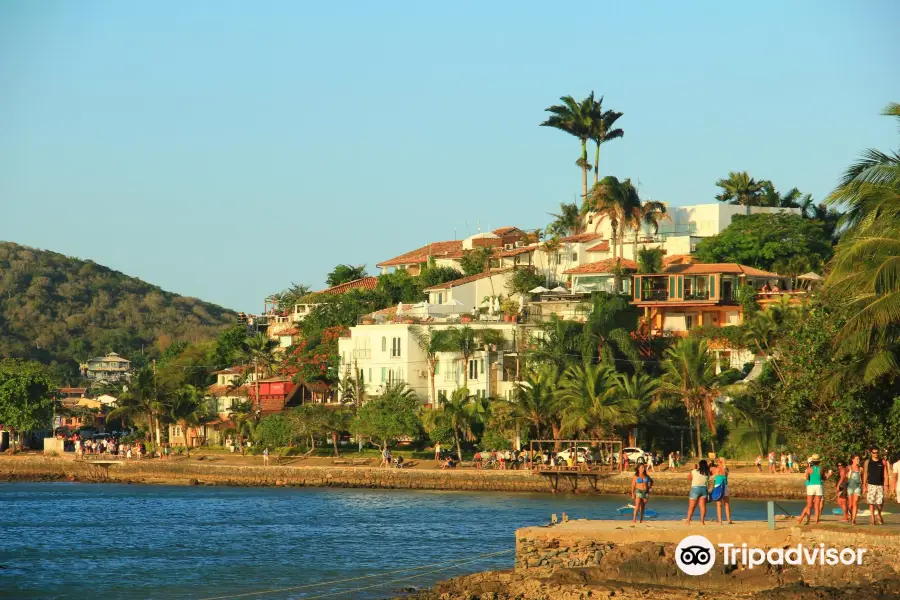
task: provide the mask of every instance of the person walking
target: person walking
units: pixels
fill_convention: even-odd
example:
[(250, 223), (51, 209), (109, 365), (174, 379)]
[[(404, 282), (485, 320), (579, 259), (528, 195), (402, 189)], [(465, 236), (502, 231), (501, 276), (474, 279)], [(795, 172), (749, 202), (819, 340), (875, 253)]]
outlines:
[(862, 494), (862, 475), (861, 456), (857, 454), (852, 456), (850, 463), (846, 470), (849, 521), (851, 525), (855, 525), (858, 511), (859, 501)]
[(882, 510), (886, 487), (889, 494), (892, 489), (887, 460), (882, 457), (877, 447), (872, 447), (870, 451), (870, 457), (866, 462), (863, 468), (863, 493), (869, 506), (872, 525), (876, 525), (876, 512), (879, 524), (884, 524)]
[(762, 471), (762, 458), (761, 454), (758, 454), (755, 460), (755, 465), (757, 469), (757, 472), (761, 473)]
[(674, 472), (676, 467), (675, 464), (675, 455), (674, 451), (669, 453), (669, 469), (673, 471)]
[(837, 468), (838, 478), (836, 486), (836, 497), (838, 505), (843, 515), (841, 521), (845, 522), (849, 521), (848, 499), (847, 487), (848, 489), (848, 478), (847, 480), (848, 469), (842, 461), (837, 461)]
[(699, 504), (701, 524), (705, 525), (706, 509), (706, 505), (708, 493), (708, 483), (712, 473), (706, 460), (700, 460), (694, 469), (690, 472), (689, 477), (691, 484), (689, 495), (689, 502), (686, 522), (690, 524), (692, 520), (695, 509)]
[(728, 524), (733, 524), (731, 517), (730, 496), (730, 492), (728, 488), (728, 471), (724, 457), (720, 457), (713, 472), (714, 478), (713, 488), (709, 498), (716, 502), (717, 520), (720, 525), (723, 523), (722, 518), (722, 507), (724, 503), (726, 519)]
[(391, 453), (389, 449), (385, 445), (385, 447), (382, 451), (382, 461), (381, 466), (385, 467), (390, 468), (391, 464)]
[(786, 455), (783, 451), (780, 455), (780, 471), (782, 474), (786, 473), (787, 459)]
[(440, 458), (441, 446), (440, 442), (436, 442), (434, 448), (434, 460), (438, 463), (440, 462)]
[(634, 503), (634, 509), (632, 523), (634, 525), (639, 517), (640, 523), (644, 523), (644, 514), (649, 494), (652, 481), (647, 472), (647, 468), (643, 463), (639, 463), (636, 468), (632, 479), (631, 492), (631, 496)]
[(798, 524), (803, 524), (805, 518), (808, 525), (813, 513), (815, 513), (815, 524), (819, 523), (824, 502), (824, 491), (823, 482), (830, 477), (832, 471), (829, 471), (823, 476), (821, 472), (820, 461), (820, 455), (814, 454), (808, 458), (809, 465), (806, 471), (806, 486), (807, 504), (798, 519)]
[(263, 458), (264, 466), (268, 466), (269, 464), (269, 458), (270, 454), (268, 445), (264, 449), (263, 454)]

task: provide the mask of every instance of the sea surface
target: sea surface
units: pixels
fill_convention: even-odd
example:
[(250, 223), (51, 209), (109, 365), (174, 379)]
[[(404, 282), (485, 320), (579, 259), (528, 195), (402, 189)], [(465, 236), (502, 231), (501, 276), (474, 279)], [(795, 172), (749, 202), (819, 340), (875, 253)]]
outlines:
[[(374, 599), (391, 597), (404, 587), (420, 588), (457, 575), (513, 567), (514, 531), (519, 527), (546, 524), (552, 514), (566, 512), (570, 518), (623, 519), (615, 510), (628, 502), (626, 496), (595, 496), (339, 489), (187, 487), (73, 483), (0, 483), (0, 598), (117, 600), (168, 599), (202, 600), (236, 598), (263, 600), (330, 598)], [(647, 507), (657, 510), (660, 519), (683, 519), (687, 500), (653, 497)], [(763, 501), (733, 501), (735, 519), (765, 519)]]

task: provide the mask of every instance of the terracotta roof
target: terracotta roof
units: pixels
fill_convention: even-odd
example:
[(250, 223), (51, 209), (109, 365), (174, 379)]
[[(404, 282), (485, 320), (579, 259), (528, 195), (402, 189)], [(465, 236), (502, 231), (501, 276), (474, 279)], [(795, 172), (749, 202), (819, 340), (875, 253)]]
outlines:
[(425, 288), (425, 292), (452, 288), (492, 276), (500, 275), (511, 271), (511, 269), (504, 269), (500, 270), (497, 270), (485, 272), (451, 281), (441, 284)]
[(587, 252), (606, 252), (610, 250), (610, 240), (604, 240), (599, 243), (589, 248), (587, 248)]
[(666, 256), (663, 259), (663, 267), (667, 267), (671, 265), (678, 264), (686, 264), (692, 262), (692, 256), (689, 254), (674, 254), (676, 255)]
[(208, 394), (215, 397), (222, 396), (241, 396), (246, 397), (248, 394), (249, 385), (243, 385), (233, 389), (231, 386), (225, 385), (212, 384), (206, 388), (207, 395)]
[(532, 252), (536, 250), (538, 246), (523, 246), (521, 247), (502, 251), (495, 254), (496, 257), (510, 257)]
[(634, 261), (627, 259), (615, 259), (611, 258), (600, 261), (589, 263), (564, 271), (564, 274), (593, 274), (598, 273), (600, 274), (613, 273), (615, 267), (616, 261), (619, 261), (623, 269), (636, 271), (638, 266)]
[(423, 263), (427, 262), (430, 257), (441, 258), (462, 258), (462, 240), (455, 240), (453, 241), (435, 242), (380, 263), (376, 264), (376, 267), (384, 267)]
[(756, 277), (780, 277), (775, 273), (764, 271), (735, 263), (688, 263), (690, 264), (672, 265), (664, 269), (664, 273), (693, 274), (732, 274)]
[(342, 294), (352, 289), (360, 289), (373, 290), (377, 288), (378, 276), (369, 276), (343, 283), (315, 293), (320, 294)]
[(589, 232), (569, 236), (565, 237), (559, 239), (560, 242), (569, 243), (580, 243), (589, 242), (603, 238), (602, 234)]
[(491, 232), (498, 236), (502, 236), (516, 231), (523, 231), (516, 227), (511, 226), (509, 227), (502, 227), (494, 230)]
[(393, 318), (397, 310), (397, 306), (390, 306), (390, 307), (369, 313), (361, 317), (362, 319), (369, 318), (374, 318), (377, 316), (384, 316), (388, 318)]
[(297, 335), (300, 333), (298, 329), (293, 327), (278, 332), (274, 335), (283, 336), (292, 336)]
[(87, 388), (73, 387), (61, 387), (57, 389), (61, 393), (73, 393), (71, 394), (77, 393), (82, 395), (86, 392)]

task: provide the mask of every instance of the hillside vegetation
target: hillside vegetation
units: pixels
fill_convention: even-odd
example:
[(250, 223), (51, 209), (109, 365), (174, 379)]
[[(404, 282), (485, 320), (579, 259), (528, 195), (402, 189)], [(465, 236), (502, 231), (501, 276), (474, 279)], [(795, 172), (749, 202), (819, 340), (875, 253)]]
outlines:
[(114, 351), (132, 360), (136, 366), (156, 356), (175, 340), (199, 341), (213, 338), (236, 321), (236, 313), (216, 305), (164, 291), (158, 287), (95, 263), (8, 242), (0, 242), (0, 358), (12, 357), (34, 359), (46, 363), (57, 363), (57, 371), (66, 380), (77, 373), (77, 363), (89, 357)]

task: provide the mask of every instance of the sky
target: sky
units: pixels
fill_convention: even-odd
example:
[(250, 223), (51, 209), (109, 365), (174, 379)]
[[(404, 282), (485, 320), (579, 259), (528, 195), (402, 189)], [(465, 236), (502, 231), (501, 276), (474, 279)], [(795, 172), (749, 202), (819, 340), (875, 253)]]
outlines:
[(715, 181), (736, 170), (823, 198), (863, 148), (896, 149), (896, 124), (877, 113), (890, 101), (900, 101), (898, 1), (589, 2), (563, 9), (544, 2), (305, 2), (0, 0), (0, 239), (95, 261), (175, 292), (243, 311), (261, 311), (263, 298), (296, 282), (322, 289), (327, 273), (338, 263), (363, 264), (375, 275), (375, 264), (432, 241), (451, 240), (502, 226), (543, 227), (560, 202), (572, 202), (580, 192), (579, 143), (564, 133), (538, 125), (561, 95), (604, 95), (604, 107), (621, 111), (624, 137), (603, 146), (599, 171), (638, 182), (641, 196), (680, 205), (715, 201)]

